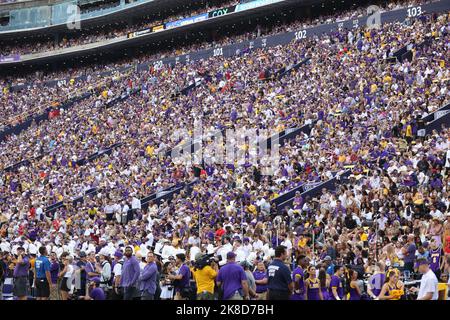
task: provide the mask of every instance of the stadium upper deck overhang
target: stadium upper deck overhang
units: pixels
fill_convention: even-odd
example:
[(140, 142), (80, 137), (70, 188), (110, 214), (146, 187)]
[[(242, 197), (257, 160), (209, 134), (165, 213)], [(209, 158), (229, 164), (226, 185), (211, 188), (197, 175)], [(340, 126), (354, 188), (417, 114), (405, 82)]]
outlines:
[[(186, 0), (154, 0), (149, 2), (138, 3), (133, 6), (123, 8), (116, 11), (95, 17), (82, 19), (80, 22), (83, 28), (92, 28), (104, 24), (108, 24), (115, 20), (129, 20), (133, 18), (142, 17), (143, 13), (148, 13), (152, 10), (158, 10), (162, 11), (174, 8), (178, 6), (186, 4)], [(52, 33), (63, 33), (70, 31), (65, 24), (58, 24), (49, 26), (32, 28), (11, 30), (5, 31), (0, 31), (0, 39), (13, 39), (19, 37), (30, 37), (49, 34)]]
[(327, 2), (323, 0), (285, 0), (254, 8), (216, 17), (182, 26), (173, 28), (158, 32), (149, 33), (133, 38), (129, 38), (125, 36), (90, 44), (63, 49), (56, 51), (39, 53), (22, 56), (20, 61), (11, 61), (0, 63), (1, 68), (13, 67), (17, 68), (32, 65), (41, 65), (59, 63), (66, 60), (73, 59), (87, 59), (91, 56), (98, 56), (106, 53), (115, 52), (120, 53), (122, 49), (138, 48), (150, 42), (161, 42), (186, 33), (200, 31), (240, 23), (243, 19), (251, 19), (265, 16), (277, 10), (288, 9), (292, 6), (318, 4)]

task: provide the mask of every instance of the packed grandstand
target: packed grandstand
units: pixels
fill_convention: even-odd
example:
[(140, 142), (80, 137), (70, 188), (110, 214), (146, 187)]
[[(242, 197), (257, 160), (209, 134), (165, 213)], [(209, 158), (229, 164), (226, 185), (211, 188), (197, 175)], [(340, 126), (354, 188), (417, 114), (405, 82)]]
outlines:
[[(136, 19), (109, 24), (91, 22), (89, 29), (71, 30), (37, 31), (30, 29), (0, 29), (0, 299), (177, 300), (280, 300), (448, 300), (450, 263), (450, 56), (450, 3), (446, 1), (362, 1), (358, 6), (347, 0), (338, 6), (334, 1), (227, 0), (205, 1), (157, 12), (157, 5), (135, 12)], [(127, 11), (128, 1), (92, 2), (82, 11), (87, 14), (106, 9)], [(101, 41), (121, 39), (125, 47), (102, 48)], [(289, 281), (279, 274), (286, 267)], [(227, 18), (216, 28), (211, 23)], [(81, 48), (88, 43), (99, 47)]]

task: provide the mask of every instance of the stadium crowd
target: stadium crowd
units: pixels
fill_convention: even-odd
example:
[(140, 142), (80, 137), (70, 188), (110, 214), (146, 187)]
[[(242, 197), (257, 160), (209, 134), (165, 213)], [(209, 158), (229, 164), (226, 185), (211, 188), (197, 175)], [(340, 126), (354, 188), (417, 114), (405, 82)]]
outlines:
[(178, 20), (215, 10), (221, 8), (239, 4), (240, 0), (234, 0), (224, 1), (216, 0), (216, 5), (206, 2), (203, 7), (195, 10), (187, 8), (185, 12), (172, 15), (159, 19), (152, 18), (144, 19), (140, 18), (141, 22), (132, 24), (132, 26), (125, 26), (117, 23), (109, 25), (104, 25), (87, 29), (82, 29), (82, 31), (74, 34), (66, 34), (58, 40), (51, 37), (45, 38), (39, 37), (31, 41), (23, 43), (17, 39), (12, 43), (8, 45), (2, 46), (1, 55), (6, 56), (16, 54), (24, 55), (41, 52), (52, 51), (75, 46), (79, 46), (91, 43), (104, 41), (110, 39), (126, 36), (128, 33)]
[[(170, 56), (185, 54), (189, 52), (212, 47), (221, 46), (255, 38), (256, 37), (272, 35), (278, 33), (306, 28), (326, 23), (337, 22), (352, 18), (356, 18), (367, 15), (367, 7), (363, 6), (336, 13), (331, 13), (327, 16), (322, 15), (316, 18), (301, 19), (297, 19), (291, 22), (279, 21), (275, 24), (271, 24), (266, 26), (258, 25), (256, 29), (250, 31), (243, 29), (240, 34), (236, 34), (240, 30), (233, 30), (232, 34), (225, 29), (221, 31), (222, 36), (218, 35), (211, 41), (200, 41), (194, 39), (188, 44), (177, 46), (172, 43), (169, 49), (165, 51), (160, 49), (163, 44), (159, 43), (160, 46), (156, 52), (146, 53), (136, 57), (124, 59), (114, 64), (99, 62), (93, 66), (85, 67), (78, 66), (72, 69), (62, 71), (41, 73), (43, 72), (37, 72), (32, 75), (27, 75), (20, 79), (8, 79), (8, 82), (29, 83), (37, 83), (47, 80), (70, 76), (74, 78), (81, 75), (98, 73), (100, 71), (109, 70), (107, 71), (115, 70), (121, 67), (136, 63), (141, 63), (153, 59), (158, 59)], [(379, 3), (381, 12), (432, 2), (434, 2), (429, 0), (402, 0), (394, 2)], [(20, 43), (10, 44), (16, 52), (20, 51)], [(131, 30), (129, 27), (123, 34), (140, 29), (134, 24)], [(38, 39), (40, 46), (47, 41), (42, 39)], [(82, 43), (89, 43), (90, 41), (81, 38)], [(94, 33), (101, 31), (94, 29)], [(2, 48), (8, 48), (7, 44)], [(112, 34), (109, 30), (107, 34)], [(164, 46), (169, 46), (165, 42)]]
[[(188, 298), (209, 299), (387, 299), (410, 298), (417, 289), (408, 289), (417, 272), (424, 273), (417, 298), (438, 299), (438, 282), (447, 283), (450, 261), (449, 165), (449, 128), (423, 136), (423, 117), (449, 102), (448, 78), (449, 14), (426, 16), (409, 24), (390, 23), (377, 30), (344, 30), (283, 46), (249, 51), (231, 58), (222, 57), (140, 73), (133, 72), (121, 78), (116, 78), (90, 96), (46, 122), (34, 126), (0, 143), (3, 167), (31, 158), (31, 164), (1, 174), (0, 187), (3, 200), (0, 206), (2, 271), (6, 293), (24, 300), (31, 293), (38, 298), (67, 299), (184, 299)], [(231, 128), (286, 129), (311, 124), (312, 132), (299, 135), (280, 148), (280, 164), (269, 177), (262, 174), (261, 166), (250, 163), (179, 163), (166, 153), (189, 137), (172, 135), (178, 129), (187, 128), (190, 136), (201, 120), (203, 131)], [(280, 219), (273, 199), (299, 185), (328, 180), (336, 174), (342, 182), (335, 192), (324, 190), (320, 196), (313, 198), (296, 195), (292, 206), (284, 208)], [(146, 195), (194, 181), (191, 192), (183, 190), (170, 201), (150, 202), (147, 208), (140, 202)], [(391, 61), (392, 52), (408, 44), (414, 52), (412, 60)], [(110, 153), (77, 166), (76, 161), (116, 143), (123, 143)], [(297, 64), (306, 58), (311, 60), (281, 79), (272, 77), (275, 71)], [(101, 190), (96, 194), (73, 206), (70, 201), (96, 186)], [(131, 96), (123, 101), (110, 105), (106, 101), (126, 92)], [(200, 80), (204, 82), (187, 94), (179, 94), (180, 90)], [(66, 205), (51, 212), (45, 208), (61, 200)]]
[[(74, 84), (73, 78), (69, 81), (61, 81), (57, 88), (49, 88), (40, 84), (36, 79), (47, 80), (64, 76), (60, 73), (49, 73), (45, 75), (41, 72), (37, 72), (33, 75), (33, 79), (29, 78), (21, 80), (24, 82), (32, 85), (18, 91), (12, 92), (8, 90), (8, 86), (5, 82), (0, 93), (2, 110), (2, 115), (0, 125), (0, 130), (4, 130), (18, 124), (24, 122), (34, 116), (59, 105), (82, 93), (82, 88), (97, 88), (104, 82), (104, 78), (90, 68), (86, 69), (80, 67), (70, 72), (72, 77), (83, 75), (87, 75), (87, 80), (82, 84)], [(274, 28), (270, 27), (264, 28), (258, 27), (257, 32), (247, 32), (240, 36), (226, 37), (218, 41), (196, 44), (186, 47), (173, 50), (169, 50), (166, 54), (161, 52), (146, 55), (137, 61), (141, 61), (140, 62), (151, 59), (164, 57), (172, 54), (179, 55), (184, 54), (190, 51), (212, 45), (223, 45), (254, 38), (254, 37), (295, 30), (301, 27), (306, 28), (321, 23), (329, 23), (363, 15), (367, 12), (365, 7), (358, 10), (351, 10), (346, 13), (341, 13), (338, 17), (330, 18), (321, 17), (313, 21), (306, 23), (301, 20), (291, 23), (286, 23)], [(111, 77), (117, 77), (119, 67), (132, 67), (130, 64), (133, 60), (122, 63), (99, 66), (95, 69), (113, 71)], [(384, 10), (391, 9), (396, 9), (404, 6), (418, 4), (414, 1), (397, 4), (389, 3)], [(29, 94), (23, 95), (21, 90), (27, 90)], [(67, 69), (63, 73), (67, 75)]]

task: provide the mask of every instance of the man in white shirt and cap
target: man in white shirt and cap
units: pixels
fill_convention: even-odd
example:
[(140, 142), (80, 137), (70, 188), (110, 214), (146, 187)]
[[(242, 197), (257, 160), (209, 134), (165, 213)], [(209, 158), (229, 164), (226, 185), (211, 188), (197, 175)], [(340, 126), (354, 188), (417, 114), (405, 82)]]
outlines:
[(428, 259), (422, 258), (417, 260), (418, 266), (419, 264), (418, 271), (423, 274), (420, 283), (420, 288), (418, 289), (415, 287), (410, 288), (410, 292), (418, 292), (417, 300), (437, 300), (439, 295), (438, 292), (438, 280), (434, 272), (430, 269)]

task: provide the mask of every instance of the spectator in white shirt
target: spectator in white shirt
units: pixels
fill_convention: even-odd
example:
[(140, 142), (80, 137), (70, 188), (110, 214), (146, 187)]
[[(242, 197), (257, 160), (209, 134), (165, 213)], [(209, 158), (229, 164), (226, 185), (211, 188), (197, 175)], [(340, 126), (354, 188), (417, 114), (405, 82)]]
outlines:
[(418, 271), (423, 274), (420, 284), (420, 288), (418, 289), (414, 287), (409, 290), (413, 292), (418, 292), (417, 300), (438, 300), (438, 280), (434, 272), (430, 269), (428, 259), (419, 259), (417, 262), (419, 266)]
[(128, 214), (129, 209), (130, 211), (129, 205), (124, 201), (122, 202), (121, 217), (121, 222), (124, 224), (128, 223), (127, 222)]
[(436, 218), (440, 220), (443, 219), (443, 213), (433, 205), (431, 205), (430, 208), (430, 215), (434, 218)]
[(293, 246), (291, 241), (284, 232), (280, 237), (281, 242), (280, 245), (282, 245), (286, 247), (288, 255), (290, 255), (292, 249), (292, 245)]
[(386, 227), (386, 223), (388, 222), (387, 216), (386, 218), (383, 213), (381, 213), (379, 218), (377, 220), (379, 230), (383, 230), (384, 231)]
[(120, 251), (116, 251), (114, 254), (114, 261), (115, 261), (113, 269), (114, 278), (113, 281), (113, 287), (115, 290), (118, 295), (118, 289), (120, 285), (120, 281), (122, 270), (124, 260), (123, 259), (123, 253)]

